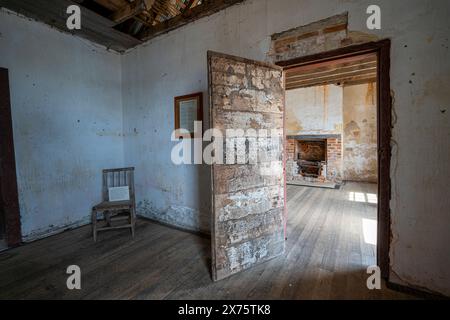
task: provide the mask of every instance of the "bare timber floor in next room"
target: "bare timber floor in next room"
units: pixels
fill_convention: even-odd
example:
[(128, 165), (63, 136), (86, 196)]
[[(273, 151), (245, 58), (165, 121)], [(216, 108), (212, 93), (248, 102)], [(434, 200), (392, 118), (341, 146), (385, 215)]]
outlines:
[[(285, 255), (224, 280), (213, 283), (210, 276), (210, 239), (140, 219), (137, 224), (136, 238), (132, 241), (128, 230), (100, 233), (98, 243), (93, 243), (89, 225), (10, 250), (0, 254), (0, 298), (39, 299), (245, 299), (315, 299), (382, 298), (405, 299), (407, 295), (386, 289), (369, 291), (365, 285), (368, 276), (365, 272), (366, 266), (374, 263), (375, 248), (365, 243), (362, 231), (362, 218), (375, 218), (376, 205), (365, 202), (358, 202), (375, 192), (375, 185), (348, 183), (339, 190), (288, 186), (288, 211), (289, 215), (287, 249)], [(81, 290), (67, 290), (66, 285), (66, 267), (73, 264), (80, 266), (82, 274)]]

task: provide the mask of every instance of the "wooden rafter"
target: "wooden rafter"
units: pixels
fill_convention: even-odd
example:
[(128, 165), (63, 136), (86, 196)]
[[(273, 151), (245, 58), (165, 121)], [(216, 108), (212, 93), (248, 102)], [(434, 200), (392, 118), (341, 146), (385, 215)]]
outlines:
[(376, 62), (372, 63), (367, 63), (359, 65), (348, 66), (340, 68), (334, 68), (327, 71), (322, 71), (303, 74), (302, 73), (292, 74), (287, 74), (286, 78), (290, 81), (299, 81), (311, 79), (320, 79), (335, 75), (350, 75), (356, 73), (368, 73), (372, 72), (377, 69), (377, 63)]
[[(70, 32), (72, 33), (100, 44), (117, 51), (122, 51), (135, 46), (141, 43), (138, 39), (127, 34), (114, 29), (115, 24), (114, 22), (95, 12), (80, 5), (82, 17), (82, 26), (81, 30), (77, 30)], [(69, 0), (1, 0), (0, 3), (1, 6), (29, 17), (43, 22), (64, 32), (69, 32), (66, 23), (67, 16), (65, 13), (68, 6), (79, 3)]]
[(194, 2), (198, 2), (198, 0), (189, 0), (182, 11), (182, 13), (190, 9), (191, 9), (192, 5), (193, 7)]
[(136, 0), (131, 3), (129, 3), (123, 7), (113, 13), (110, 18), (116, 23), (118, 24), (124, 21), (137, 15), (145, 10), (146, 8), (145, 4), (143, 0)]
[[(212, 14), (246, 0), (94, 0), (90, 1), (80, 0), (0, 0), (0, 6), (20, 13), (48, 24), (64, 32), (69, 32), (91, 40), (118, 51), (123, 51), (133, 47), (145, 40), (175, 29), (193, 21)], [(66, 8), (73, 4), (80, 5), (82, 13), (82, 30), (68, 31), (66, 24)]]
[(142, 32), (138, 36), (138, 38), (144, 41), (148, 40), (159, 35), (170, 31), (180, 27), (186, 24), (206, 16), (213, 14), (230, 6), (239, 3), (243, 2), (245, 0), (211, 0), (206, 2), (185, 11), (185, 12), (170, 19), (162, 22)]
[(291, 89), (330, 84), (339, 84), (344, 85), (376, 81), (377, 73), (377, 56), (373, 54), (366, 54), (344, 58), (337, 60), (321, 62), (316, 64), (310, 65), (299, 66), (286, 70), (286, 89)]
[(377, 76), (376, 72), (373, 73), (348, 76), (331, 76), (327, 78), (323, 79), (318, 79), (294, 82), (285, 85), (287, 90), (300, 88), (307, 87), (318, 86), (332, 84), (348, 85), (350, 83), (367, 83), (376, 81), (376, 76)]
[(110, 11), (114, 11), (118, 10), (126, 4), (127, 3), (121, 0), (93, 0), (97, 3), (110, 10)]
[(151, 9), (156, 0), (137, 0), (130, 2), (123, 0), (95, 0), (95, 2), (112, 11), (113, 12), (109, 18), (117, 24), (121, 23), (142, 13), (147, 10)]

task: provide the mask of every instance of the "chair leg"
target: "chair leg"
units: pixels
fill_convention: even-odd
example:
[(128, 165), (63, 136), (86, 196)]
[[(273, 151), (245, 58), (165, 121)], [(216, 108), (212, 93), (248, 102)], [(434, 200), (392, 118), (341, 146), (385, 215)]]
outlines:
[(108, 228), (109, 227), (111, 227), (111, 215), (110, 211), (105, 211), (104, 214), (104, 219), (106, 220)]
[(135, 232), (135, 213), (134, 208), (131, 208), (130, 211), (130, 219), (131, 229), (132, 237), (134, 240)]
[(92, 212), (92, 224), (93, 234), (94, 242), (98, 241), (97, 240), (97, 213), (95, 209), (93, 209)]

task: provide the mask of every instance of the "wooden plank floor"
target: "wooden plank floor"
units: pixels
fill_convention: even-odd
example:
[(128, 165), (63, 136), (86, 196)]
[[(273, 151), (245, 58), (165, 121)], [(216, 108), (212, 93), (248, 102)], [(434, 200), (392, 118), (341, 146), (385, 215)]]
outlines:
[[(360, 196), (375, 193), (376, 185), (348, 183), (340, 190), (288, 186), (288, 237), (285, 255), (224, 280), (213, 284), (210, 273), (210, 242), (208, 238), (170, 228), (141, 219), (137, 223), (136, 238), (132, 241), (128, 230), (100, 233), (98, 243), (93, 243), (89, 226), (59, 234), (0, 254), (0, 299), (222, 299), (403, 299), (411, 297), (384, 288), (380, 291), (369, 291), (366, 287), (366, 266), (375, 264), (375, 247), (366, 243), (362, 231), (362, 218), (371, 219), (376, 218), (376, 205), (365, 202), (353, 201), (355, 194)], [(73, 264), (80, 266), (82, 273), (82, 289), (70, 291), (66, 287), (66, 267)]]

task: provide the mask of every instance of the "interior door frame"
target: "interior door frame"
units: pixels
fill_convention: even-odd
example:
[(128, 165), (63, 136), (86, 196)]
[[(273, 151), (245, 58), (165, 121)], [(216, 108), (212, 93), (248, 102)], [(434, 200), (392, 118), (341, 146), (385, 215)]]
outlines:
[(19, 245), (22, 240), (21, 234), (20, 215), (17, 184), (15, 157), (12, 121), (10, 97), (9, 76), (8, 69), (0, 68), (0, 123), (2, 143), (0, 145), (0, 205), (3, 205), (6, 241), (8, 247), (13, 247)]
[(377, 217), (378, 221), (377, 244), (377, 264), (380, 268), (382, 277), (387, 280), (389, 279), (390, 266), (389, 259), (389, 252), (391, 233), (390, 224), (390, 211), (391, 189), (390, 169), (391, 161), (391, 142), (392, 110), (390, 84), (390, 54), (391, 42), (389, 38), (375, 42), (371, 42), (349, 46), (333, 50), (311, 55), (278, 62), (276, 64), (286, 69), (299, 66), (315, 64), (321, 62), (333, 60), (345, 57), (355, 56), (368, 53), (376, 53), (378, 58), (377, 77), (377, 133), (378, 155), (378, 207)]

